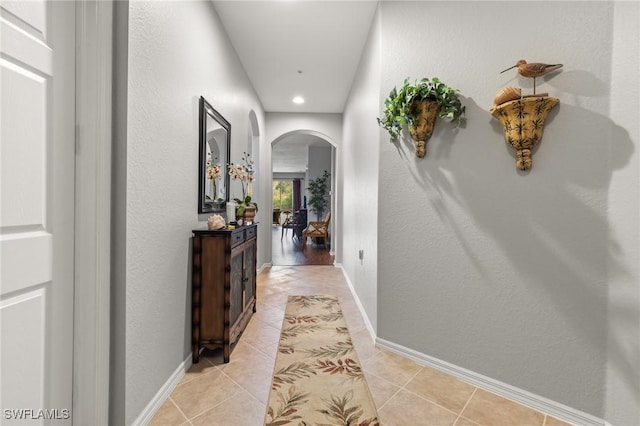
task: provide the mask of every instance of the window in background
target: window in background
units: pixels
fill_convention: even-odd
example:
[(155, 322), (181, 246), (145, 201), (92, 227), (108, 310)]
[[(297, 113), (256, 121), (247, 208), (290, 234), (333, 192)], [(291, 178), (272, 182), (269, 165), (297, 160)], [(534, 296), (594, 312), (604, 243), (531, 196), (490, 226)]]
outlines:
[(291, 180), (273, 180), (273, 192), (272, 190), (273, 198), (273, 209), (286, 210), (293, 210), (293, 186)]

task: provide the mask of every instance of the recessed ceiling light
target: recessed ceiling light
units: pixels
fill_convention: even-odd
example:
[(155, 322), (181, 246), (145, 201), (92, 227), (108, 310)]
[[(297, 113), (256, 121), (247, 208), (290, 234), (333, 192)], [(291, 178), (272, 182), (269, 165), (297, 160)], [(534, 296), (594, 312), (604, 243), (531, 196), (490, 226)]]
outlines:
[(297, 96), (292, 99), (293, 103), (298, 104), (303, 104), (305, 102), (303, 98), (301, 96)]

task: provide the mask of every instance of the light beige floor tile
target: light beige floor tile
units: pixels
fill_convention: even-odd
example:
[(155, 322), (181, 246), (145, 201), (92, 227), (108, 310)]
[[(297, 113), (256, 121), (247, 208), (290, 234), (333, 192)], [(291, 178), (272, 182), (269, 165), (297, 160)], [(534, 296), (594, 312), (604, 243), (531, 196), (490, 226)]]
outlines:
[(464, 417), (460, 416), (457, 420), (455, 424), (455, 426), (482, 426)]
[(377, 376), (365, 372), (365, 376), (367, 383), (377, 409), (381, 407), (395, 395), (401, 388)]
[(453, 425), (457, 417), (456, 414), (423, 399), (405, 390), (401, 390), (393, 397), (378, 411), (381, 424), (388, 426), (404, 426), (411, 425), (415, 426), (422, 425), (426, 426), (429, 425), (438, 426)]
[(257, 309), (252, 318), (259, 320), (266, 323), (281, 323), (284, 317), (284, 310), (274, 307), (267, 305), (260, 304)]
[(471, 396), (475, 387), (467, 383), (461, 381), (449, 375), (424, 366), (424, 368), (404, 387), (408, 390), (413, 392), (426, 399), (457, 413), (460, 413)]
[(241, 338), (230, 355), (230, 363), (221, 363), (216, 366), (221, 370), (224, 370), (233, 364), (250, 365), (255, 364), (256, 362), (264, 360), (264, 354), (253, 346)]
[[(204, 356), (201, 354), (198, 364), (193, 364), (190, 368), (185, 374), (181, 380), (179, 384), (183, 384), (189, 382), (195, 378), (214, 371), (216, 370), (216, 366), (210, 361), (216, 357)], [(220, 355), (220, 359), (222, 359), (222, 355)]]
[(422, 367), (411, 361), (398, 355), (382, 350), (380, 350), (371, 357), (361, 361), (365, 371), (374, 374), (399, 386), (404, 386)]
[(190, 419), (209, 409), (240, 392), (241, 388), (218, 370), (198, 377), (184, 384), (178, 385), (172, 393), (171, 397), (179, 409)]
[(231, 363), (223, 368), (223, 372), (235, 382), (259, 401), (265, 404), (267, 403), (272, 376), (274, 360), (263, 354), (252, 359), (251, 363)]
[[(222, 351), (204, 351), (198, 364), (193, 366), (152, 420), (152, 425), (190, 423), (185, 419), (185, 415), (196, 425), (252, 426), (262, 424), (284, 312), (288, 295), (301, 294), (330, 294), (338, 297), (359, 358), (363, 366), (369, 387), (380, 414), (381, 423), (386, 426), (401, 425), (448, 425), (457, 420), (456, 426), (519, 425), (517, 426), (542, 425), (545, 415), (485, 391), (477, 390), (460, 416), (455, 416), (471, 386), (445, 375), (423, 367), (407, 359), (376, 347), (368, 332), (364, 321), (346, 283), (341, 269), (330, 266), (306, 266), (302, 267), (268, 267), (258, 276), (257, 311), (232, 351), (230, 363), (222, 363)], [(563, 422), (547, 416), (545, 426), (567, 426)]]
[(232, 398), (222, 403), (200, 415), (192, 420), (192, 424), (195, 426), (254, 426), (263, 425), (266, 408), (265, 404), (256, 401), (244, 391)]
[(571, 424), (547, 415), (545, 419), (544, 426), (571, 426)]
[(180, 425), (187, 421), (186, 417), (183, 415), (174, 403), (169, 397), (156, 413), (150, 422), (148, 426), (165, 426)]
[(376, 347), (374, 342), (367, 330), (362, 330), (356, 333), (352, 333), (352, 340), (360, 361), (363, 362), (368, 359), (369, 359), (381, 350)]
[(256, 349), (268, 356), (272, 359), (275, 360), (278, 350), (279, 343), (275, 343), (271, 345), (264, 345), (257, 348)]
[(282, 293), (267, 295), (261, 297), (262, 303), (268, 305), (279, 308), (283, 309), (286, 305), (288, 294), (280, 292)]
[(474, 394), (462, 413), (462, 416), (467, 418), (482, 425), (509, 426), (515, 425), (524, 426), (541, 426), (544, 419), (544, 415), (534, 410), (511, 401), (479, 388)]
[(368, 332), (366, 324), (361, 318), (361, 317), (356, 318), (354, 317), (349, 317), (345, 316), (345, 319), (347, 323), (347, 325), (351, 333), (354, 334), (363, 330)]
[(241, 337), (241, 339), (257, 348), (268, 347), (279, 342), (280, 334), (280, 329), (268, 324), (258, 321), (252, 321), (246, 329)]

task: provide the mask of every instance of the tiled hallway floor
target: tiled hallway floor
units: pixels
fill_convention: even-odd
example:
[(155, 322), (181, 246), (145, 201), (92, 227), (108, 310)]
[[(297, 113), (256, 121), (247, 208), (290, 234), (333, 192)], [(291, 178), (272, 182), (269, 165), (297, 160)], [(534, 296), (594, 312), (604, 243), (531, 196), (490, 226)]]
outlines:
[(262, 272), (258, 277), (257, 310), (232, 353), (230, 363), (223, 365), (220, 351), (205, 353), (198, 364), (193, 365), (151, 421), (150, 425), (204, 425), (245, 426), (262, 425), (286, 302), (288, 295), (332, 294), (338, 297), (379, 414), (383, 426), (454, 425), (462, 426), (481, 425), (528, 425), (551, 426), (567, 424), (549, 416), (503, 398), (442, 373), (376, 347), (373, 342), (340, 270), (332, 266), (303, 266), (299, 267), (273, 267)]

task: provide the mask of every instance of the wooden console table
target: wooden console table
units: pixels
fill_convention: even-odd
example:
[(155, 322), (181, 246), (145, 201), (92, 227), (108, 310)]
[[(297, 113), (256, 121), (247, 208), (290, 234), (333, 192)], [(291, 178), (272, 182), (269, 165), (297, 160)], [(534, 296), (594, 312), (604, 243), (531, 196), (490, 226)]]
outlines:
[(246, 326), (256, 309), (256, 278), (257, 224), (237, 228), (233, 230), (224, 229), (214, 231), (204, 230), (193, 230), (192, 287), (192, 355), (193, 363), (198, 363), (200, 351), (203, 347), (212, 348), (222, 347), (224, 362), (229, 362), (232, 346)]

